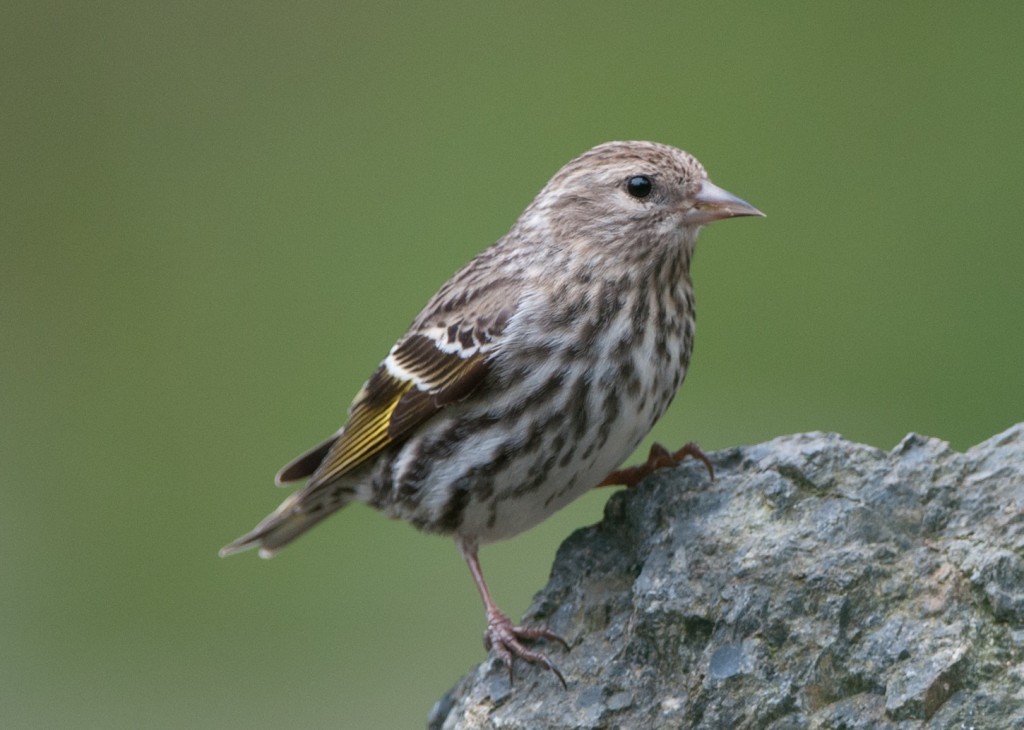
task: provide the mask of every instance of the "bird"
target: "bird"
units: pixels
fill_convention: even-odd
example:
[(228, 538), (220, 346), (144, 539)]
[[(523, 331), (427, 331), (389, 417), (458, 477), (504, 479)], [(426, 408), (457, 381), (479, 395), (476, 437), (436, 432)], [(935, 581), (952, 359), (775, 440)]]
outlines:
[(521, 534), (596, 486), (633, 485), (653, 470), (693, 456), (704, 462), (713, 477), (710, 460), (693, 441), (674, 453), (656, 444), (644, 465), (619, 469), (666, 410), (686, 375), (694, 345), (695, 308), (690, 268), (700, 227), (725, 218), (765, 215), (749, 203), (713, 184), (698, 159), (677, 147), (646, 141), (617, 141), (594, 146), (559, 169), (504, 235), (458, 270), (428, 302), (356, 395), (341, 429), (282, 468), (275, 478), (279, 486), (307, 480), (253, 529), (221, 549), (221, 557), (254, 547), (267, 559), (332, 514), (356, 501), (428, 533), (451, 536), (468, 567), (486, 610), (485, 646), (511, 671), (516, 658), (551, 671), (566, 685), (564, 676), (546, 654), (533, 647), (535, 640), (569, 643), (547, 627), (516, 626), (493, 601), (477, 556), (480, 546)]

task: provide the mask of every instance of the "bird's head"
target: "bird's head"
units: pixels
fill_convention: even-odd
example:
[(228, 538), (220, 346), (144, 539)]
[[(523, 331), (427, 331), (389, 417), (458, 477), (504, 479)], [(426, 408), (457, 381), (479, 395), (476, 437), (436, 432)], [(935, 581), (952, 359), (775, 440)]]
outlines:
[(740, 216), (764, 216), (757, 208), (712, 183), (700, 162), (687, 152), (670, 146), (651, 142), (607, 142), (591, 149), (568, 163), (556, 173), (525, 212), (520, 222), (527, 226), (546, 228), (549, 236), (539, 236), (560, 247), (586, 248), (588, 256), (645, 255), (652, 248), (683, 245), (692, 246), (700, 227), (713, 221)]

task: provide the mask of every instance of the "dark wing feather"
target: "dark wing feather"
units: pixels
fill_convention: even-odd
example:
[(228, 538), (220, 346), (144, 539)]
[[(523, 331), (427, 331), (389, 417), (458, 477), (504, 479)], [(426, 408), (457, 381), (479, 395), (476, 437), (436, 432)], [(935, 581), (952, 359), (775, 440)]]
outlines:
[(324, 460), (330, 449), (338, 439), (339, 435), (335, 434), (329, 438), (295, 459), (280, 470), (275, 480), (278, 485), (283, 485), (309, 477), (314, 473)]
[(503, 259), (486, 253), (472, 260), (439, 290), (412, 324), (411, 331), (396, 344), (353, 401), (345, 427), (332, 437), (283, 468), (278, 476), (278, 484), (311, 476), (310, 487), (339, 477), (408, 435), (444, 407), (468, 397), (486, 377), (504, 331), (520, 300), (522, 262), (502, 263)]
[(299, 471), (296, 466), (307, 467), (324, 446), (328, 446), (313, 476), (313, 482), (322, 483), (344, 474), (373, 456), (392, 443), (399, 441), (445, 406), (469, 396), (488, 373), (486, 354), (476, 347), (469, 356), (458, 350), (449, 352), (441, 350), (434, 339), (424, 334), (416, 334), (403, 339), (394, 349), (358, 394), (350, 410), (348, 422), (332, 443), (324, 445), (285, 468), (281, 475), (290, 476)]

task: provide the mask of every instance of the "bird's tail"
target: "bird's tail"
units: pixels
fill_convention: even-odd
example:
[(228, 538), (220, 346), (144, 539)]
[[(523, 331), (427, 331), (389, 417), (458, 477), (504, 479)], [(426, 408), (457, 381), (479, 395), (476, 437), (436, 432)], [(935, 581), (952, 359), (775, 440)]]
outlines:
[(277, 551), (353, 500), (355, 493), (352, 488), (326, 484), (311, 484), (304, 489), (291, 495), (272, 513), (260, 522), (254, 529), (220, 549), (219, 555), (223, 557), (252, 548), (258, 548), (260, 557), (265, 558), (273, 557)]

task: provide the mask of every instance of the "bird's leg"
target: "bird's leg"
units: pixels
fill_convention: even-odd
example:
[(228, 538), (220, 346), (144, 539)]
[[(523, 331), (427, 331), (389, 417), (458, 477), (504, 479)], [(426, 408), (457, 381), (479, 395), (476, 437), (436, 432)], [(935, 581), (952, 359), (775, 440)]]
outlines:
[(714, 470), (709, 458), (695, 442), (689, 442), (672, 454), (660, 444), (656, 443), (652, 445), (646, 463), (636, 466), (616, 470), (609, 474), (597, 487), (616, 485), (634, 486), (658, 469), (676, 465), (687, 457), (699, 459), (705, 466), (713, 482)]
[(474, 581), (484, 603), (487, 617), (487, 627), (484, 634), (485, 649), (492, 650), (508, 668), (510, 684), (513, 680), (513, 661), (517, 657), (530, 663), (539, 665), (553, 672), (561, 682), (564, 688), (567, 688), (566, 680), (560, 671), (548, 658), (545, 654), (528, 649), (521, 642), (545, 639), (560, 642), (568, 652), (569, 646), (563, 638), (547, 628), (532, 628), (514, 625), (510, 620), (495, 604), (484, 579), (478, 558), (476, 545), (457, 540), (459, 548), (471, 572)]

